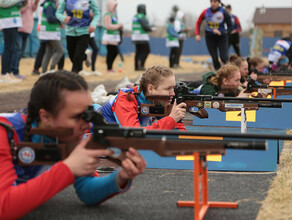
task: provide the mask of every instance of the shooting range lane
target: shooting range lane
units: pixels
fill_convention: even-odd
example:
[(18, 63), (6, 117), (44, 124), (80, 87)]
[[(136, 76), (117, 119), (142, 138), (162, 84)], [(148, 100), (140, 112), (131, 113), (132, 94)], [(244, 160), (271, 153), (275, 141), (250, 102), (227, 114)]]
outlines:
[[(23, 218), (23, 220), (34, 219), (63, 219), (99, 219), (104, 220), (113, 219), (166, 220), (189, 219), (193, 219), (193, 208), (189, 207), (177, 207), (176, 202), (179, 200), (193, 200), (193, 170), (147, 169), (144, 174), (137, 177), (129, 191), (127, 193), (119, 195), (105, 202), (99, 206), (88, 207), (83, 205), (76, 196), (73, 186), (61, 192), (50, 200)], [(255, 219), (261, 205), (260, 201), (263, 201), (269, 188), (270, 182), (276, 174), (274, 173), (259, 173), (257, 174), (247, 173), (209, 172), (209, 201), (221, 201), (238, 202), (240, 206), (236, 209), (210, 208), (209, 209), (204, 220), (233, 219), (242, 220), (251, 219)]]

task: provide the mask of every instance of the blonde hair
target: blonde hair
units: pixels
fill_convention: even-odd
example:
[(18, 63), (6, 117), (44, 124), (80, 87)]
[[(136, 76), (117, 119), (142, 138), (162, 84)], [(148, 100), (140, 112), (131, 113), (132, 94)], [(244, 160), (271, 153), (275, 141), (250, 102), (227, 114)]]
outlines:
[(236, 66), (232, 64), (228, 64), (224, 65), (218, 70), (216, 75), (213, 77), (211, 77), (210, 82), (217, 86), (221, 86), (222, 83), (224, 78), (228, 79), (232, 78), (235, 72), (239, 72), (239, 68)]
[(168, 68), (164, 66), (160, 65), (156, 65), (147, 69), (142, 75), (141, 80), (140, 78), (139, 89), (141, 91), (143, 91), (144, 95), (146, 95), (148, 91), (147, 90), (149, 84), (151, 84), (156, 88), (164, 77), (174, 76), (172, 75), (174, 75), (172, 71)]

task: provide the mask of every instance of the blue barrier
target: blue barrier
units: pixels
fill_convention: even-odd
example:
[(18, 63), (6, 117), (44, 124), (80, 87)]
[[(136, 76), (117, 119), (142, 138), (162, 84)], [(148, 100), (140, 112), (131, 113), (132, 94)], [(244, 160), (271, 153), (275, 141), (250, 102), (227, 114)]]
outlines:
[[(283, 108), (261, 108), (255, 112), (256, 118), (255, 122), (251, 122), (247, 121), (247, 128), (257, 128), (280, 129), (292, 129), (292, 103), (283, 103)], [(242, 122), (238, 121), (227, 121), (226, 117), (228, 113), (226, 112), (222, 112), (217, 109), (204, 109), (208, 112), (209, 118), (205, 119), (200, 119), (194, 116), (193, 119), (193, 125), (198, 126), (225, 126), (240, 127)], [(282, 95), (281, 98), (285, 98)]]
[[(269, 172), (277, 170), (277, 164), (279, 159), (279, 155), (282, 149), (283, 145), (283, 141), (272, 140), (268, 140), (268, 147), (267, 151), (247, 150), (241, 150), (227, 149), (225, 155), (222, 155), (222, 159), (220, 162), (214, 161), (208, 161), (208, 170), (219, 171), (240, 171), (263, 172)], [(147, 168), (170, 169), (193, 169), (193, 161), (187, 160), (177, 160), (176, 157), (161, 157), (152, 151), (140, 150), (139, 151), (146, 161), (147, 163)], [(207, 127), (188, 126), (187, 129), (191, 131), (209, 131), (232, 132), (240, 132), (240, 128), (229, 128)], [(249, 133), (282, 134), (286, 132), (284, 130), (280, 130), (272, 129), (274, 130), (258, 129), (248, 129)]]
[[(209, 55), (205, 42), (205, 38), (202, 38), (201, 42), (197, 42), (194, 38), (189, 38), (184, 42), (183, 55)], [(37, 20), (35, 17), (34, 21), (34, 25), (32, 33), (29, 37), (25, 50), (24, 57), (34, 57), (36, 54), (39, 47), (39, 41), (37, 35)], [(151, 38), (150, 41), (151, 53), (154, 54), (164, 56), (168, 56), (169, 52), (169, 48), (165, 47), (165, 38)], [(95, 33), (95, 37), (97, 44), (99, 48), (99, 55), (105, 56), (107, 51), (105, 46), (101, 44), (101, 40), (103, 32), (103, 27), (97, 27)], [(122, 52), (127, 54), (135, 52), (135, 48), (131, 41), (130, 37), (124, 37), (120, 48)], [(272, 47), (278, 38), (275, 37), (271, 38), (263, 38), (263, 51), (262, 55), (267, 57), (268, 49)], [(247, 57), (249, 54), (249, 37), (241, 37), (240, 45), (241, 49), (242, 56)], [(3, 52), (3, 35), (0, 30), (0, 54), (4, 53)], [(65, 49), (65, 53), (67, 56), (65, 33), (62, 29), (62, 42)], [(229, 52), (234, 53), (233, 48), (230, 48)]]

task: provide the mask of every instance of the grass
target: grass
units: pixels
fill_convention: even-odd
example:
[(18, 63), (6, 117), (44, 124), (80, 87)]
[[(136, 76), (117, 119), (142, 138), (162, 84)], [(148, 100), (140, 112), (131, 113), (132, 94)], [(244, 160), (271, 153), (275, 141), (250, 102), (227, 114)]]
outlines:
[[(263, 204), (257, 216), (256, 220), (265, 220), (269, 219), (276, 220), (292, 219), (292, 176), (292, 141), (285, 141), (283, 150), (282, 150), (280, 158), (280, 164), (278, 165), (278, 169), (276, 177), (273, 180), (271, 184), (270, 189), (266, 198), (263, 202)], [(292, 132), (290, 129), (288, 132), (290, 135)]]

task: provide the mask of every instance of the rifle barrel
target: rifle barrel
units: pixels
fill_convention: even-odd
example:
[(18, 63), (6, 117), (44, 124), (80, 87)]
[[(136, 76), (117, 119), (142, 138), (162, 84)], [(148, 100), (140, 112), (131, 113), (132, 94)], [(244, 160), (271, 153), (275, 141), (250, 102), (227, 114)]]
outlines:
[(252, 102), (292, 102), (292, 99), (279, 99), (261, 98), (252, 98), (234, 97), (221, 97), (206, 95), (185, 95), (183, 96), (185, 100), (192, 100), (211, 101), (215, 100), (222, 101), (236, 101), (247, 102), (245, 101)]
[(92, 133), (99, 134), (98, 130), (102, 130), (102, 136), (106, 137), (107, 136), (131, 137), (146, 137), (147, 134), (150, 137), (154, 137), (158, 135), (159, 137), (163, 136), (167, 137), (168, 136), (172, 136), (176, 138), (179, 136), (204, 136), (223, 137), (238, 138), (247, 139), (245, 138), (252, 139), (256, 139), (279, 140), (292, 140), (292, 135), (284, 134), (269, 134), (251, 133), (247, 133), (225, 132), (210, 132), (188, 131), (165, 130), (147, 130), (144, 128), (121, 127), (120, 127), (102, 126), (95, 126)]
[(277, 140), (292, 140), (292, 135), (284, 134), (270, 134), (250, 133), (245, 133), (225, 132), (208, 132), (188, 131), (180, 131), (170, 130), (166, 131), (154, 130), (147, 130), (146, 133), (148, 135), (165, 135), (184, 136), (208, 136), (237, 138), (246, 139), (244, 138), (254, 139), (258, 139)]

